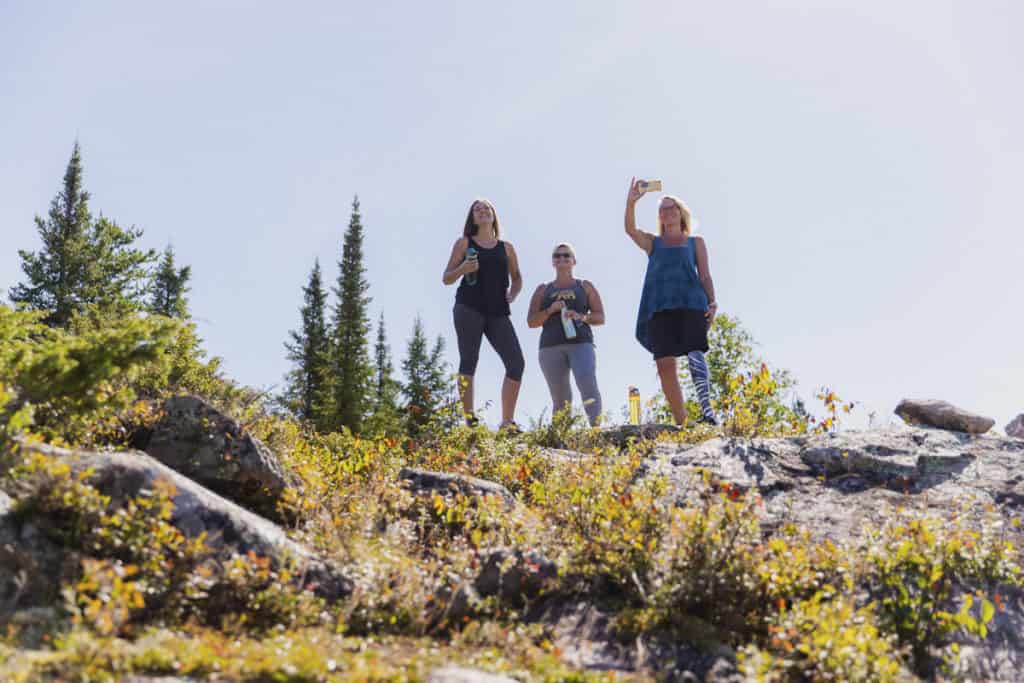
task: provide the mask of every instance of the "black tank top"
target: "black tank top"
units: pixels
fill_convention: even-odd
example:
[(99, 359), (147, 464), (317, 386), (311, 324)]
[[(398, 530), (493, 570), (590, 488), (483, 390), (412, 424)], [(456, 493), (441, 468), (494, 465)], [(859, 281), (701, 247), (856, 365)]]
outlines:
[[(545, 288), (541, 304), (542, 310), (548, 307), (555, 301), (560, 300), (564, 302), (566, 308), (574, 310), (580, 314), (584, 314), (590, 311), (588, 296), (582, 282), (577, 279), (571, 287), (563, 289), (556, 288), (554, 282), (548, 284)], [(568, 339), (565, 334), (560, 315), (550, 315), (543, 325), (539, 344), (540, 348), (569, 343), (593, 343), (593, 335), (590, 325), (585, 323), (576, 324), (577, 333), (575, 339)]]
[(468, 284), (464, 275), (456, 292), (456, 303), (464, 305), (486, 316), (510, 316), (510, 309), (505, 296), (510, 284), (508, 265), (508, 259), (504, 243), (499, 240), (495, 246), (488, 249), (481, 246), (470, 236), (468, 245), (477, 250), (479, 267), (476, 272), (477, 280), (472, 286)]

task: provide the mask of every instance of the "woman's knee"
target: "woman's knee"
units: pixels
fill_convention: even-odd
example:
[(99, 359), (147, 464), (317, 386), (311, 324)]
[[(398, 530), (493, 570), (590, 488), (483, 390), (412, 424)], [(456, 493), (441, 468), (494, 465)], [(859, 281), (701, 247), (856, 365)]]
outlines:
[(509, 357), (503, 359), (506, 372), (506, 377), (517, 382), (521, 382), (525, 369), (525, 359), (521, 351), (514, 354), (509, 354)]

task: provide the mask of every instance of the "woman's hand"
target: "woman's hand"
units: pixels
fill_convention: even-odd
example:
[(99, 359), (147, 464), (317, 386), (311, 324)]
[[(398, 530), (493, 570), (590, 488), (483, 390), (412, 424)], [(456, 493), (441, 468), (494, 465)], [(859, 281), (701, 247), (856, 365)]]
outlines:
[(640, 184), (641, 182), (634, 176), (630, 182), (630, 188), (627, 197), (627, 204), (635, 204), (645, 193)]
[(708, 308), (705, 313), (705, 317), (707, 321), (709, 329), (717, 313), (717, 302), (710, 302)]
[(475, 272), (479, 270), (479, 261), (477, 257), (472, 258), (466, 257), (460, 265), (459, 268), (462, 275)]
[(556, 300), (545, 310), (549, 316), (559, 314), (565, 306), (565, 302), (561, 300)]

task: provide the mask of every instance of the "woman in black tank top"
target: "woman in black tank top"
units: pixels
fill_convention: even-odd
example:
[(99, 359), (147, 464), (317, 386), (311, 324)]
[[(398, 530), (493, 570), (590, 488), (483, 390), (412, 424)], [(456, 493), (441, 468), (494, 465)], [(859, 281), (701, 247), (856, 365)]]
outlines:
[(501, 389), (502, 419), (501, 428), (517, 429), (514, 417), (525, 361), (510, 316), (510, 304), (522, 289), (522, 280), (515, 251), (511, 244), (500, 239), (500, 225), (493, 205), (485, 199), (478, 199), (471, 204), (462, 235), (454, 245), (442, 279), (446, 286), (460, 280), (453, 314), (459, 349), (459, 390), (467, 423), (471, 426), (477, 423), (474, 411), (474, 378), (482, 337), (486, 336), (491, 345), (498, 353), (505, 367), (505, 378)]

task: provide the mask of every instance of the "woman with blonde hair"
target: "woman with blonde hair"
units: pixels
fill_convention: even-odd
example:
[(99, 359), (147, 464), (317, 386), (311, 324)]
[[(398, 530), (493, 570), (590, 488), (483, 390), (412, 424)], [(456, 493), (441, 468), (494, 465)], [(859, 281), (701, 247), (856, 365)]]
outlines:
[(571, 244), (561, 242), (553, 249), (552, 262), (556, 276), (554, 281), (537, 286), (531, 301), (527, 322), (530, 328), (542, 327), (538, 356), (539, 364), (548, 384), (552, 400), (552, 417), (557, 412), (571, 407), (572, 391), (569, 380), (570, 372), (574, 376), (590, 425), (597, 425), (601, 414), (602, 405), (596, 377), (596, 355), (591, 326), (604, 324), (605, 318), (602, 300), (591, 281), (575, 279), (572, 268), (576, 265), (576, 254)]
[(692, 378), (697, 389), (702, 409), (702, 422), (718, 424), (710, 404), (709, 375), (703, 353), (708, 350), (708, 331), (717, 311), (714, 288), (709, 266), (707, 246), (703, 237), (692, 234), (692, 216), (687, 206), (678, 197), (663, 195), (658, 210), (658, 236), (636, 228), (635, 204), (645, 193), (645, 182), (631, 179), (625, 213), (625, 232), (649, 256), (636, 325), (636, 336), (641, 345), (653, 354), (662, 388), (676, 423), (685, 426), (687, 415), (678, 375), (676, 357), (685, 355), (688, 359)]
[(510, 243), (501, 240), (500, 222), (493, 206), (487, 199), (477, 199), (471, 204), (464, 226), (463, 234), (455, 243), (442, 278), (444, 284), (449, 285), (461, 279), (453, 312), (459, 352), (459, 388), (466, 420), (471, 427), (477, 423), (474, 411), (474, 378), (482, 339), (485, 335), (505, 366), (505, 376), (501, 391), (502, 417), (501, 428), (520, 431), (513, 419), (525, 363), (516, 333), (510, 319), (510, 304), (522, 289), (522, 279), (515, 250)]

